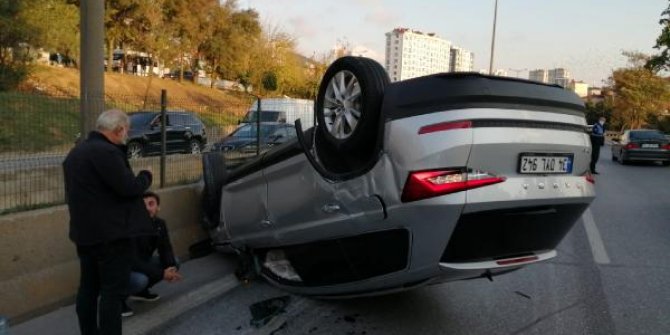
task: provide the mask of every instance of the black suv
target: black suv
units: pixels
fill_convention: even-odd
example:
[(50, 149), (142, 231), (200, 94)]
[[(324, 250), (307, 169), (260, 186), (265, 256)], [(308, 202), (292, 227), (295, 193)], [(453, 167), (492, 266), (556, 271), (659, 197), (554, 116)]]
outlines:
[[(167, 118), (166, 123), (166, 152), (171, 153), (179, 152), (197, 154), (205, 147), (207, 140), (205, 127), (201, 120), (192, 112), (169, 111), (166, 114)], [(160, 112), (141, 111), (129, 114), (130, 120), (130, 127), (128, 143), (128, 158), (134, 158), (141, 157), (147, 155), (160, 153), (161, 149), (161, 117)]]

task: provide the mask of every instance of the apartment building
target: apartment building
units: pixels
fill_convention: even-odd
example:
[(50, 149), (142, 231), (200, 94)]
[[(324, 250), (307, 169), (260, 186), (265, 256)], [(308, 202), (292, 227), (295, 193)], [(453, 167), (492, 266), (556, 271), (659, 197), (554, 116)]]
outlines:
[(474, 53), (462, 48), (455, 46), (451, 46), (450, 53), (450, 65), (449, 72), (470, 72), (474, 71)]
[(549, 83), (548, 76), (548, 71), (544, 69), (535, 69), (537, 70), (533, 70), (529, 71), (529, 80), (545, 83)]
[(386, 42), (385, 67), (390, 77), (392, 82), (399, 81), (435, 73), (446, 72), (450, 71), (451, 42), (438, 37), (433, 33), (426, 33), (406, 28), (397, 28), (386, 34)]

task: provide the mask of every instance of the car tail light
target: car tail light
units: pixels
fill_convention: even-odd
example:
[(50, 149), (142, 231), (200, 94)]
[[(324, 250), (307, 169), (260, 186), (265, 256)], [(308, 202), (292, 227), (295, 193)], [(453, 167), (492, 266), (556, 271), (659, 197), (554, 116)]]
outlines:
[(665, 146), (664, 144), (661, 148), (665, 150), (670, 150), (670, 144), (666, 144)]
[(467, 190), (502, 182), (507, 179), (502, 176), (498, 176), (481, 171), (462, 168), (443, 170), (420, 171), (410, 173), (405, 184), (401, 198), (401, 202), (409, 202)]
[(593, 175), (589, 172), (587, 172), (584, 176), (587, 182), (592, 183), (590, 184), (595, 184), (595, 179)]
[(504, 266), (515, 265), (519, 265), (531, 262), (539, 261), (539, 257), (532, 255), (534, 256), (529, 256), (513, 258), (504, 259), (496, 260), (496, 264)]
[(472, 121), (467, 120), (467, 121), (446, 122), (434, 124), (426, 126), (421, 127), (418, 132), (419, 135), (424, 134), (443, 131), (458, 129), (464, 129), (472, 127)]
[(635, 149), (640, 148), (640, 145), (636, 143), (628, 143), (627, 145), (626, 143), (625, 149)]

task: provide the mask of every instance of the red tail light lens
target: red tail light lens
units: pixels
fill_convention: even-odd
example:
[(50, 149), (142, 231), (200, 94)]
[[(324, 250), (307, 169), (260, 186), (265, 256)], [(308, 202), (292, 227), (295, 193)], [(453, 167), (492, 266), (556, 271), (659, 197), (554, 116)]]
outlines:
[(640, 148), (640, 145), (636, 143), (628, 143), (625, 147), (625, 149), (635, 149)]
[(665, 150), (670, 150), (670, 144), (666, 144), (665, 146), (664, 144), (661, 148)]
[(593, 175), (589, 172), (587, 172), (584, 176), (587, 182), (592, 183), (590, 184), (595, 184), (595, 179)]
[(464, 129), (472, 127), (472, 121), (459, 121), (455, 122), (447, 122), (429, 125), (420, 128), (418, 133), (419, 135), (424, 134), (443, 131), (458, 129)]
[(505, 177), (499, 176), (476, 170), (464, 169), (458, 169), (423, 171), (410, 173), (404, 187), (401, 199), (402, 202), (409, 202), (472, 189), (505, 181)]

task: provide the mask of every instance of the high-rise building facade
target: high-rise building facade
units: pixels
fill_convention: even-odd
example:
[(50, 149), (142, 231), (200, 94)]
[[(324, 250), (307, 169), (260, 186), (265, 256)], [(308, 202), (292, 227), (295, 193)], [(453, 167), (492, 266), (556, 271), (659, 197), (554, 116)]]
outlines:
[(474, 53), (462, 48), (456, 46), (452, 46), (450, 50), (450, 65), (449, 72), (470, 72), (474, 71)]
[(548, 70), (548, 82), (551, 84), (556, 84), (563, 87), (568, 87), (571, 79), (571, 75), (569, 71), (563, 68), (557, 68)]
[(449, 71), (450, 65), (451, 43), (438, 37), (433, 33), (424, 33), (405, 28), (397, 28), (386, 34), (386, 42), (385, 67), (390, 77), (392, 82), (399, 81), (431, 74)]
[(531, 80), (544, 83), (548, 83), (548, 74), (547, 70), (541, 69), (535, 69), (537, 70), (533, 70), (529, 71), (529, 80)]

